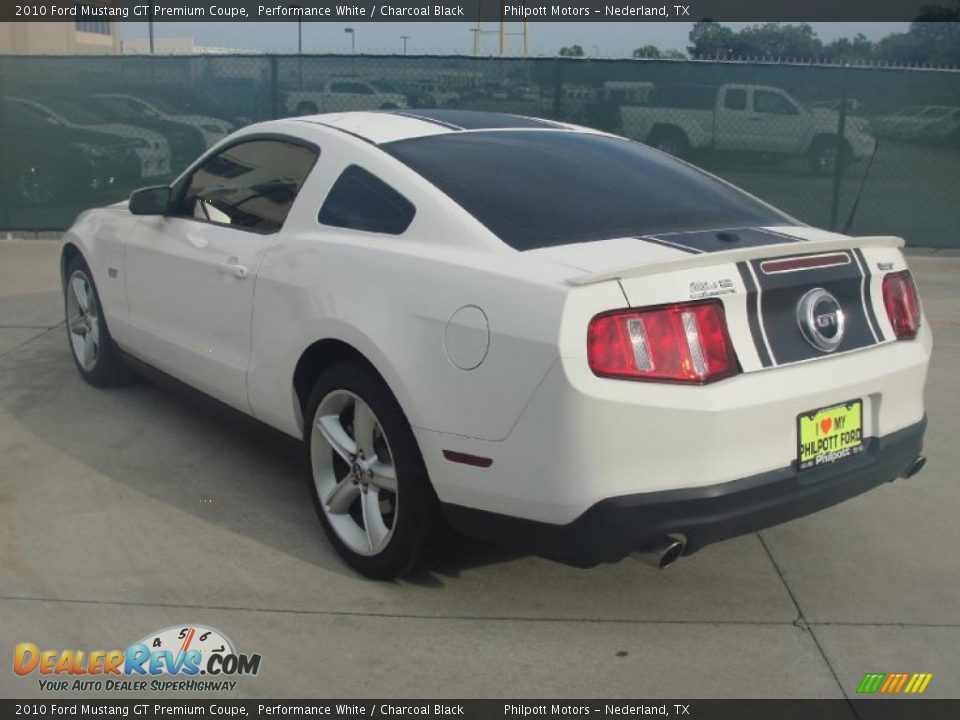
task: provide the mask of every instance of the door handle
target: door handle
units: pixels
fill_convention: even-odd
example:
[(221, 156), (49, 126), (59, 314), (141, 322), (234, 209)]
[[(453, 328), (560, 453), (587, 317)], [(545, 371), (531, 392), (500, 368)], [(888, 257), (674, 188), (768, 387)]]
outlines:
[(229, 262), (224, 262), (219, 265), (220, 272), (230, 275), (239, 279), (244, 279), (248, 277), (249, 272), (247, 267), (243, 265)]

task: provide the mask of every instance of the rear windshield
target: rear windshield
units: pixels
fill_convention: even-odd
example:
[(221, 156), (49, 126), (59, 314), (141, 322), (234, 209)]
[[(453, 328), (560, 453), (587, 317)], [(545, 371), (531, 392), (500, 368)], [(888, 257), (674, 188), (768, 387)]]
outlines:
[(524, 250), (605, 239), (679, 231), (796, 224), (794, 220), (710, 176), (638, 143), (604, 136), (560, 131), (498, 131), (469, 133), (450, 133), (387, 143), (380, 147), (434, 184), (512, 248)]

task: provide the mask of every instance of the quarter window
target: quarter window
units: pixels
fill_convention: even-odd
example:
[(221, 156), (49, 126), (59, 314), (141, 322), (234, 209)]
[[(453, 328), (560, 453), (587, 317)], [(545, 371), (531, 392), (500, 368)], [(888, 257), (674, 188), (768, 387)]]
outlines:
[(206, 160), (190, 177), (180, 205), (179, 215), (264, 233), (276, 232), (281, 228), (302, 185), (317, 159), (317, 152), (309, 148), (288, 142), (274, 140), (254, 140), (234, 145)]
[(369, 172), (354, 165), (346, 168), (334, 184), (321, 208), (318, 218), (319, 222), (326, 225), (378, 233), (398, 235), (406, 231), (415, 216), (415, 208), (411, 202), (391, 187)]

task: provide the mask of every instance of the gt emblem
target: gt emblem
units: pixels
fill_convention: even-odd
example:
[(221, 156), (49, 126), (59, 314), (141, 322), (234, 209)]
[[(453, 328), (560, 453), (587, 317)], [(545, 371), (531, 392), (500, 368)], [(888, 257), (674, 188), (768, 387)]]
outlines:
[(843, 339), (845, 331), (845, 313), (834, 296), (822, 288), (816, 288), (807, 292), (800, 300), (797, 307), (797, 322), (802, 335), (809, 344), (824, 352), (832, 352), (838, 348)]

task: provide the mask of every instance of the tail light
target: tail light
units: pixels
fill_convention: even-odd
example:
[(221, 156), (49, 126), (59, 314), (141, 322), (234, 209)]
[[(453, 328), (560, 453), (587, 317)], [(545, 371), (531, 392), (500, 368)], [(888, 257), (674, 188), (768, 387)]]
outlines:
[(884, 303), (891, 324), (897, 339), (911, 339), (916, 337), (920, 324), (920, 305), (917, 290), (909, 270), (886, 275), (883, 280), (882, 291)]
[(719, 300), (604, 313), (593, 318), (588, 329), (588, 359), (591, 370), (600, 376), (630, 379), (704, 384), (736, 374), (739, 368), (727, 331), (723, 307)]

